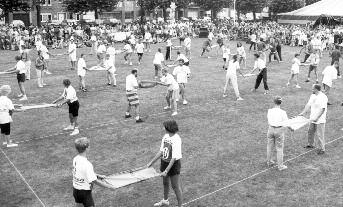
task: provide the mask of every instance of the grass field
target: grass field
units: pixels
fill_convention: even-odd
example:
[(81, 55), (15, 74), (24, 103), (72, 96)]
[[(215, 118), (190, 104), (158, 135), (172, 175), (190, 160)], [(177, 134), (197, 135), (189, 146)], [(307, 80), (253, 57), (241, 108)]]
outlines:
[[(311, 93), (311, 83), (304, 83), (308, 67), (301, 68), (300, 81), (301, 89), (289, 88), (285, 87), (289, 75), (291, 58), (300, 48), (283, 47), (283, 63), (272, 62), (269, 66), (269, 77), (270, 94), (264, 96), (262, 84), (256, 93), (249, 92), (255, 81), (254, 77), (245, 78), (239, 77), (239, 88), (244, 101), (236, 102), (231, 87), (227, 98), (221, 98), (226, 74), (221, 70), (222, 58), (199, 58), (202, 39), (193, 39), (191, 67), (192, 77), (187, 87), (188, 106), (180, 106), (179, 114), (174, 118), (178, 122), (183, 143), (182, 176), (182, 184), (186, 206), (218, 207), (235, 206), (343, 206), (342, 163), (343, 158), (342, 149), (343, 144), (341, 103), (343, 90), (342, 78), (337, 80), (329, 98), (334, 105), (328, 107), (328, 122), (326, 128), (326, 140), (332, 142), (328, 145), (326, 155), (319, 156), (313, 151), (305, 151), (307, 129), (303, 128), (295, 132), (293, 140), (287, 133), (284, 150), (287, 170), (280, 172), (274, 168), (270, 169), (266, 166), (266, 134), (268, 126), (266, 115), (267, 109), (273, 106), (272, 97), (280, 94), (284, 99), (283, 107), (290, 117), (301, 112)], [(140, 90), (141, 112), (145, 122), (141, 124), (135, 124), (133, 119), (127, 121), (123, 117), (127, 104), (125, 94), (125, 78), (132, 68), (138, 67), (141, 79), (149, 80), (153, 78), (152, 58), (158, 47), (165, 47), (161, 45), (154, 45), (151, 53), (145, 54), (142, 65), (132, 67), (125, 65), (121, 54), (117, 56), (118, 89), (106, 85), (105, 72), (87, 72), (88, 93), (78, 93), (81, 105), (79, 118), (80, 134), (76, 137), (87, 136), (92, 140), (88, 158), (93, 164), (97, 173), (107, 175), (145, 165), (157, 152), (164, 132), (162, 122), (171, 118), (171, 112), (164, 112), (165, 101), (164, 96), (166, 88), (158, 87)], [(17, 207), (43, 206), (26, 185), (9, 161), (14, 165), (44, 204), (50, 207), (67, 207), (75, 205), (72, 195), (72, 159), (76, 154), (73, 143), (75, 138), (61, 130), (68, 124), (67, 107), (57, 109), (47, 109), (33, 110), (15, 114), (11, 137), (21, 144), (16, 148), (1, 148), (0, 163), (0, 206), (9, 207)], [(96, 206), (107, 207), (149, 207), (162, 198), (162, 184), (160, 178), (150, 180), (113, 191), (97, 187), (93, 190)], [(26, 84), (30, 104), (50, 103), (63, 91), (62, 80), (70, 77), (73, 87), (78, 88), (76, 72), (68, 70), (68, 58), (62, 56), (53, 60), (51, 66), (53, 74), (46, 78), (47, 88), (37, 88), (34, 69), (32, 72), (34, 79)], [(1, 72), (13, 65), (16, 52), (8, 51), (0, 51)], [(13, 91), (10, 97), (17, 104), (18, 87), (15, 76), (0, 76), (0, 84), (11, 84)], [(320, 72), (330, 63), (327, 52), (319, 65)], [(245, 45), (248, 55), (248, 69), (243, 70), (247, 74), (253, 63), (253, 53), (248, 53), (248, 45)], [(96, 65), (95, 56), (86, 56), (88, 66)], [(170, 198), (172, 205), (176, 206), (176, 200), (172, 190)], [(231, 50), (235, 51), (236, 42), (230, 42)], [(90, 49), (84, 48), (77, 51), (88, 53)], [(51, 50), (55, 55), (63, 52), (60, 50)], [(215, 57), (215, 51), (210, 54)]]

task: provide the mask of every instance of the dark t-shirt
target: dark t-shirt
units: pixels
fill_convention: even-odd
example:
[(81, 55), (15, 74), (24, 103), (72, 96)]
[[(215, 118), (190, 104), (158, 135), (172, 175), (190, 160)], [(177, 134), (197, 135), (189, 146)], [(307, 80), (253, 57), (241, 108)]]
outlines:
[(334, 60), (339, 60), (341, 56), (341, 54), (339, 50), (334, 50), (331, 55), (333, 61)]

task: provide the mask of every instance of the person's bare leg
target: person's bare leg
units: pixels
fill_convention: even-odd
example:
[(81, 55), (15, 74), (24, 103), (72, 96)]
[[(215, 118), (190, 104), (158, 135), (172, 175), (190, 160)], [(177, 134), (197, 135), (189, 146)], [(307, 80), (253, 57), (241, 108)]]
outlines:
[(180, 175), (175, 175), (171, 177), (170, 178), (172, 187), (175, 193), (178, 203), (178, 207), (181, 207), (182, 205), (182, 201), (183, 199), (180, 180)]
[(168, 200), (169, 194), (169, 176), (165, 176), (167, 177), (163, 177), (163, 182), (164, 196), (164, 200)]

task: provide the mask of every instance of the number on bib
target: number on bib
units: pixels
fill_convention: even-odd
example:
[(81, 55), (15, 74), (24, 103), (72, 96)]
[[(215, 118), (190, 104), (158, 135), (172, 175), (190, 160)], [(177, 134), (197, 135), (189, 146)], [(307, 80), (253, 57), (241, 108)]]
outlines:
[(168, 159), (169, 155), (169, 151), (168, 147), (164, 147), (163, 150), (163, 154), (162, 155), (163, 159)]

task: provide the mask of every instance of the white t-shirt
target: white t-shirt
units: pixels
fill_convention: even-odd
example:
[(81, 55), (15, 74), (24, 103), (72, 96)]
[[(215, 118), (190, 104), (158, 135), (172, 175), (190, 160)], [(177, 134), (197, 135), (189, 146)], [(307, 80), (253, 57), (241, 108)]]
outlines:
[(153, 64), (157, 65), (161, 65), (164, 60), (164, 57), (162, 53), (158, 52), (157, 52), (154, 57)]
[(129, 91), (138, 90), (134, 88), (139, 86), (138, 85), (137, 79), (134, 74), (131, 74), (127, 76), (126, 79), (126, 91)]
[(250, 37), (251, 42), (257, 43), (256, 42), (256, 38), (257, 38), (255, 34), (252, 34)]
[(110, 59), (106, 59), (104, 63), (105, 67), (106, 68), (108, 72), (113, 73), (115, 73), (116, 70), (112, 59), (108, 58)]
[(333, 66), (328, 66), (323, 70), (322, 75), (323, 73), (323, 78), (322, 83), (330, 87), (332, 87), (333, 80), (336, 80), (337, 78), (337, 69)]
[(83, 68), (86, 68), (86, 63), (84, 59), (83, 58), (79, 58), (77, 68), (77, 72), (78, 76), (85, 76), (86, 72), (87, 71)]
[(313, 122), (316, 124), (326, 123), (327, 105), (328, 99), (326, 95), (324, 93), (320, 92), (319, 93), (318, 95), (314, 94), (312, 94), (308, 102), (309, 105), (311, 106), (310, 119), (313, 119), (317, 117), (319, 113), (322, 109), (325, 109), (324, 113), (321, 115), (317, 122)]
[(78, 155), (74, 157), (73, 162), (73, 187), (78, 190), (91, 190), (92, 186), (91, 187), (91, 183), (98, 179), (94, 171), (93, 166), (88, 160), (87, 158), (79, 155)]
[(265, 68), (266, 68), (266, 64), (265, 61), (259, 58), (259, 59), (256, 60), (254, 64), (254, 69), (257, 69), (261, 70)]
[(68, 53), (73, 52), (69, 55), (75, 57), (76, 57), (76, 48), (77, 48), (75, 43), (70, 43), (68, 49)]
[(188, 37), (186, 37), (184, 41), (184, 44), (186, 48), (190, 49), (191, 47), (191, 39)]
[(176, 61), (182, 60), (186, 63), (190, 61), (189, 60), (184, 54), (180, 54), (179, 56), (178, 54)]
[(161, 143), (160, 150), (162, 153), (162, 159), (165, 161), (170, 162), (171, 159), (179, 160), (182, 159), (182, 151), (181, 147), (182, 143), (180, 136), (178, 134), (174, 134), (171, 138), (169, 135), (170, 134), (165, 134), (163, 138)]
[(279, 108), (271, 108), (273, 109), (269, 109), (267, 115), (268, 120), (268, 124), (271, 126), (276, 127), (282, 126), (282, 122), (283, 122), (289, 119), (288, 118), (287, 113), (283, 110)]
[(9, 113), (10, 110), (14, 110), (14, 106), (11, 100), (6, 96), (0, 96), (0, 124), (4, 124), (9, 123), (13, 121)]
[(209, 32), (208, 37), (208, 39), (212, 41), (214, 37), (213, 33), (211, 32)]
[(226, 58), (224, 59), (229, 60), (230, 56), (230, 49), (224, 46), (225, 47), (222, 47), (223, 58)]
[(108, 46), (106, 53), (110, 55), (111, 58), (115, 58), (116, 53), (116, 49), (114, 47), (110, 46), (109, 48)]
[(39, 48), (39, 49), (42, 53), (42, 55), (45, 60), (49, 59), (49, 56), (47, 47), (45, 45), (41, 44)]
[(144, 39), (147, 41), (151, 39), (152, 37), (151, 33), (147, 32), (146, 32), (144, 36)]
[(243, 47), (238, 47), (237, 50), (238, 55), (244, 58), (246, 58), (246, 53), (244, 47), (242, 46)]
[(167, 75), (162, 77), (161, 79), (161, 83), (162, 82), (166, 84), (170, 86), (168, 86), (168, 91), (174, 91), (179, 89), (179, 85), (178, 84), (174, 78), (171, 74), (167, 73)]
[(97, 40), (97, 39), (95, 35), (92, 35), (90, 40), (94, 42), (98, 41)]
[(190, 74), (190, 70), (188, 66), (182, 65), (184, 66), (179, 66), (175, 67), (173, 71), (173, 75), (176, 76), (177, 83), (187, 83), (188, 81), (188, 75)]
[(106, 52), (106, 46), (102, 44), (98, 47), (97, 52), (98, 53), (102, 53)]
[(16, 65), (15, 67), (17, 71), (18, 69), (19, 73), (19, 74), (23, 74), (27, 72), (26, 66), (24, 62), (25, 61), (19, 60)]
[(230, 75), (236, 75), (236, 71), (241, 68), (240, 67), (239, 61), (233, 62), (233, 60), (230, 60), (228, 66), (227, 72), (227, 76)]
[(126, 44), (124, 47), (124, 51), (126, 51), (128, 53), (132, 53), (132, 48), (130, 44)]
[(69, 87), (64, 89), (62, 96), (66, 99), (69, 99), (70, 101), (70, 103), (72, 103), (78, 100), (78, 98), (77, 98), (75, 89), (70, 85)]
[(291, 71), (296, 74), (300, 72), (299, 71), (301, 63), (299, 59), (298, 58), (294, 58), (292, 61), (293, 64), (292, 65)]
[(135, 47), (135, 49), (137, 52), (138, 53), (144, 53), (144, 44), (142, 43), (138, 43)]

